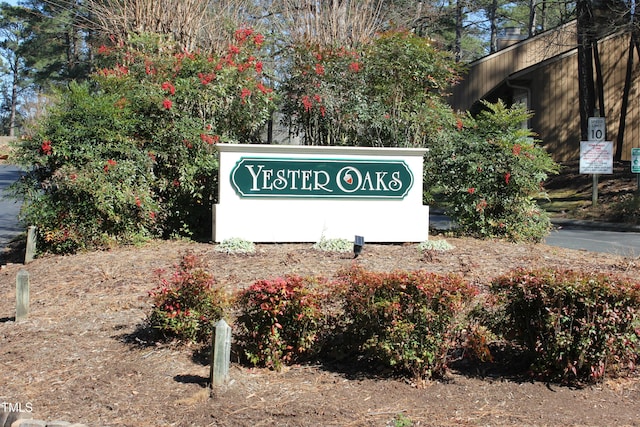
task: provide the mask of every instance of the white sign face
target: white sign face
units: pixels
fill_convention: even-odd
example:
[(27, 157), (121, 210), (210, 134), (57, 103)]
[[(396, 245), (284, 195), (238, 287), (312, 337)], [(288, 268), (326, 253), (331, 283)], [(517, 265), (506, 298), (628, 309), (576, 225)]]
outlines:
[(640, 173), (640, 148), (632, 148), (631, 155), (631, 172), (634, 173)]
[(420, 242), (428, 239), (429, 227), (429, 207), (422, 204), (423, 178), (423, 159), (427, 149), (407, 148), (323, 147), (315, 146), (229, 144), (218, 144), (219, 158), (219, 199), (213, 210), (213, 240), (217, 242), (236, 237), (255, 242), (317, 242), (323, 239), (342, 238), (350, 240), (360, 235), (368, 242)]
[(582, 141), (580, 144), (580, 174), (613, 174), (613, 141)]
[(606, 134), (606, 126), (604, 117), (590, 117), (588, 120), (588, 137), (589, 141), (604, 141)]

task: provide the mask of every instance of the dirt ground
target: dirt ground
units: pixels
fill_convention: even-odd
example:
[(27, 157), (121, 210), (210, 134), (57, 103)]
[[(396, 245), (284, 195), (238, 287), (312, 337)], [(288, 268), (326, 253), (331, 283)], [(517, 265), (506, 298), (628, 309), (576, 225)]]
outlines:
[[(593, 195), (593, 175), (579, 174), (579, 162), (564, 163), (560, 174), (552, 176), (544, 185), (550, 196), (550, 201), (541, 201), (541, 205), (550, 212), (559, 217), (588, 220), (605, 221), (617, 223), (640, 224), (640, 215), (634, 214), (630, 208), (633, 204), (628, 204), (626, 210), (614, 207), (640, 193), (638, 189), (638, 174), (632, 174), (629, 162), (615, 162), (612, 175), (599, 175), (598, 180), (598, 204), (594, 207), (592, 203)], [(634, 212), (638, 212), (638, 205), (636, 204)]]
[[(486, 284), (492, 278), (518, 266), (553, 266), (614, 272), (633, 278), (640, 277), (640, 259), (561, 249), (538, 244), (516, 244), (460, 238), (446, 238), (456, 249), (426, 256), (413, 245), (366, 245), (361, 256), (354, 262), (350, 254), (332, 254), (313, 250), (309, 244), (263, 244), (254, 255), (229, 255), (216, 252), (214, 245), (184, 242), (156, 242), (141, 248), (128, 248), (69, 256), (42, 257), (27, 265), (9, 264), (0, 269), (0, 350), (0, 402), (21, 403), (35, 419), (60, 419), (95, 426), (390, 426), (402, 425), (443, 426), (475, 425), (586, 426), (640, 425), (640, 383), (637, 378), (607, 381), (592, 387), (577, 389), (527, 380), (525, 376), (508, 374), (491, 365), (453, 369), (445, 380), (427, 382), (419, 388), (405, 379), (359, 375), (337, 367), (315, 366), (294, 366), (280, 373), (233, 364), (228, 385), (210, 397), (206, 384), (209, 374), (207, 359), (198, 348), (152, 344), (136, 333), (151, 308), (146, 293), (158, 283), (153, 271), (161, 267), (170, 271), (184, 253), (191, 251), (203, 258), (218, 281), (231, 289), (248, 286), (256, 280), (290, 273), (332, 276), (338, 269), (356, 262), (371, 270), (426, 269), (436, 272), (459, 272), (476, 285)], [(27, 321), (14, 323), (15, 277), (22, 267), (30, 273), (31, 311)]]
[[(584, 388), (573, 388), (529, 380), (523, 372), (508, 371), (494, 364), (475, 365), (454, 364), (446, 378), (417, 386), (406, 379), (362, 374), (337, 366), (293, 366), (280, 373), (248, 367), (233, 361), (229, 384), (210, 395), (207, 385), (209, 373), (208, 359), (203, 348), (153, 344), (139, 332), (151, 307), (147, 292), (157, 285), (156, 268), (170, 270), (188, 250), (202, 257), (217, 280), (232, 290), (245, 287), (257, 280), (289, 274), (333, 276), (339, 269), (355, 262), (375, 271), (427, 269), (436, 272), (458, 272), (480, 287), (511, 268), (546, 266), (613, 272), (637, 280), (640, 276), (640, 258), (561, 249), (540, 244), (517, 244), (446, 236), (446, 240), (456, 247), (452, 251), (421, 254), (415, 245), (365, 245), (362, 255), (354, 261), (350, 254), (333, 254), (313, 250), (310, 244), (261, 244), (254, 255), (228, 255), (217, 252), (213, 244), (185, 242), (155, 242), (139, 248), (126, 248), (68, 256), (45, 256), (23, 266), (13, 252), (5, 253), (0, 274), (0, 405), (20, 405), (26, 416), (47, 420), (65, 420), (95, 426), (526, 426), (640, 426), (640, 377), (610, 380)], [(30, 274), (31, 294), (30, 316), (25, 322), (15, 323), (15, 281), (21, 268)], [(567, 172), (567, 180), (549, 183), (559, 189), (571, 184), (587, 186), (573, 189), (584, 192), (589, 183)], [(616, 197), (613, 186), (603, 185), (604, 197)], [(615, 189), (635, 188), (629, 178)]]

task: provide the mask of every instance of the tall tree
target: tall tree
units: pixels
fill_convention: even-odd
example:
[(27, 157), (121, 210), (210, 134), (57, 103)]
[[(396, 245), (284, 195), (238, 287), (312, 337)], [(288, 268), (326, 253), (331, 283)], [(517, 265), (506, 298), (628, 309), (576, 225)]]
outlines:
[(3, 118), (3, 132), (11, 136), (15, 135), (17, 124), (17, 118), (20, 96), (28, 88), (30, 81), (30, 70), (27, 63), (25, 44), (32, 38), (32, 33), (28, 24), (29, 13), (25, 8), (12, 6), (4, 2), (0, 7), (0, 40), (0, 56), (2, 60), (2, 71), (4, 75), (3, 84), (3, 110), (7, 113)]
[(593, 52), (594, 34), (592, 26), (593, 24), (593, 14), (590, 0), (578, 0), (577, 5), (577, 36), (579, 99), (579, 105), (581, 129), (581, 140), (585, 141), (588, 140), (588, 118), (593, 115), (595, 107), (595, 91), (593, 61)]
[(90, 71), (91, 51), (89, 45), (89, 34), (85, 29), (87, 16), (80, 0), (25, 0), (23, 6), (29, 13), (28, 24), (32, 35), (25, 43), (24, 47), (29, 66), (33, 71), (34, 82), (38, 85), (41, 90), (46, 90), (50, 85), (65, 84), (72, 80), (85, 79)]
[(288, 35), (293, 43), (310, 43), (314, 45), (353, 47), (368, 41), (388, 23), (384, 13), (384, 2), (380, 0), (363, 0), (359, 1), (341, 0), (318, 1), (312, 0), (284, 0), (282, 10), (288, 27), (283, 29), (283, 33)]
[(262, 18), (275, 14), (274, 9), (280, 5), (281, 1), (223, 0), (219, 1), (207, 0), (88, 0), (82, 4), (86, 4), (91, 29), (100, 35), (114, 37), (122, 42), (132, 36), (153, 33), (168, 36), (178, 45), (190, 52), (198, 50), (209, 52), (220, 52), (226, 49), (233, 38), (234, 31), (241, 27), (252, 26), (262, 32), (268, 32), (260, 28)]
[(418, 2), (419, 8), (405, 9), (404, 15), (416, 18), (406, 22), (406, 27), (413, 28), (418, 35), (432, 39), (441, 49), (453, 52), (459, 62), (467, 62), (485, 55), (488, 51), (483, 33), (484, 17), (479, 13), (478, 2), (472, 2), (465, 0), (438, 0), (433, 2)]
[(576, 5), (577, 21), (578, 76), (579, 86), (579, 99), (582, 140), (588, 140), (588, 118), (594, 114), (597, 108), (603, 114), (605, 110), (604, 99), (603, 72), (599, 58), (598, 41), (608, 35), (620, 30), (628, 29), (629, 23), (629, 16), (633, 16), (635, 10), (621, 0), (578, 0)]
[(3, 111), (7, 112), (5, 119), (5, 131), (12, 135), (16, 133), (20, 108), (21, 104), (28, 103), (30, 98), (35, 98), (48, 91), (53, 86), (66, 84), (71, 81), (86, 78), (90, 69), (90, 50), (88, 44), (88, 32), (83, 30), (83, 22), (86, 21), (81, 4), (76, 0), (62, 0), (54, 2), (43, 0), (26, 0), (19, 6), (12, 6), (5, 3), (0, 6), (0, 36), (3, 40), (0, 44), (0, 54), (3, 60)]

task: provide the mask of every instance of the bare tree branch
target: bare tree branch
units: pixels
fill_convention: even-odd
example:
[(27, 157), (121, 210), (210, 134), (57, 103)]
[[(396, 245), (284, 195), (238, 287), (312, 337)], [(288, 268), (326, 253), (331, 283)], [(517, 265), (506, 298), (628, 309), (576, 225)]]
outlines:
[(308, 42), (313, 44), (330, 45), (353, 46), (370, 40), (382, 27), (383, 18), (382, 13), (383, 0), (363, 0), (359, 1), (341, 0), (320, 1), (310, 0), (283, 0), (282, 13), (285, 33), (289, 35), (293, 43)]

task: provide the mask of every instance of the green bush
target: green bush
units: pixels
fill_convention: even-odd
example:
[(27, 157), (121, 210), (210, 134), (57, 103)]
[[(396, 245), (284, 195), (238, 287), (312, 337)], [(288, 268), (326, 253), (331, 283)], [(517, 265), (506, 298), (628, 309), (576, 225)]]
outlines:
[(263, 36), (248, 28), (237, 30), (226, 51), (217, 53), (187, 52), (158, 35), (142, 35), (121, 46), (105, 47), (101, 57), (104, 67), (98, 70), (94, 79), (101, 89), (121, 96), (121, 104), (127, 106), (138, 120), (134, 136), (153, 159), (154, 189), (157, 198), (162, 202), (164, 235), (170, 237), (178, 235), (190, 237), (194, 234), (198, 237), (210, 235), (211, 204), (217, 196), (217, 174), (218, 162), (215, 143), (246, 143), (259, 141), (259, 133), (275, 106), (273, 90), (266, 86), (263, 65)]
[(520, 104), (508, 109), (501, 101), (495, 104), (485, 103), (486, 109), (475, 118), (468, 116), (459, 119), (457, 128), (449, 132), (441, 132), (431, 147), (425, 163), (425, 183), (432, 192), (440, 192), (446, 203), (445, 208), (448, 215), (456, 221), (460, 232), (483, 238), (504, 238), (514, 241), (540, 241), (548, 234), (551, 225), (547, 213), (536, 204), (535, 199), (545, 195), (541, 186), (550, 173), (557, 173), (558, 167), (533, 137), (533, 133), (521, 125), (531, 116)]
[(476, 294), (476, 289), (472, 287), (459, 275), (440, 275), (423, 271), (380, 273), (367, 271), (358, 265), (338, 274), (344, 288), (342, 295), (347, 326), (347, 334), (356, 353), (373, 359), (389, 366), (399, 373), (408, 373), (417, 378), (429, 378), (443, 373), (446, 368), (447, 354), (450, 349), (450, 343), (455, 334), (455, 322), (465, 306)]
[(276, 104), (271, 88), (266, 87), (262, 60), (263, 36), (250, 29), (239, 29), (225, 53), (185, 52), (160, 36), (139, 35), (122, 44), (100, 48), (97, 60), (101, 65), (86, 84), (73, 84), (61, 91), (57, 99), (30, 134), (14, 146), (15, 161), (29, 171), (15, 191), (24, 198), (24, 222), (39, 227), (41, 239), (39, 250), (63, 253), (115, 244), (136, 242), (151, 237), (195, 236), (209, 235), (211, 207), (217, 193), (218, 159), (214, 145), (219, 142), (254, 143)]
[(205, 343), (210, 342), (217, 321), (224, 317), (229, 306), (229, 299), (222, 287), (218, 286), (212, 275), (206, 271), (198, 257), (192, 254), (186, 254), (182, 259), (176, 270), (169, 278), (163, 277), (163, 271), (158, 271), (160, 284), (149, 293), (153, 302), (152, 310), (148, 320), (150, 327), (156, 330), (165, 338), (174, 338), (183, 342), (196, 342)]
[(616, 198), (609, 206), (616, 221), (619, 222), (640, 225), (640, 195), (636, 194), (626, 194)]
[(18, 184), (17, 191), (25, 198), (21, 215), (25, 223), (39, 227), (39, 250), (57, 253), (69, 253), (84, 249), (139, 242), (158, 234), (159, 205), (153, 190), (152, 160), (138, 146), (137, 142), (121, 131), (136, 126), (130, 110), (116, 106), (119, 96), (92, 92), (88, 85), (71, 83), (66, 91), (60, 94), (57, 103), (49, 108), (47, 116), (42, 120), (35, 136), (24, 138), (15, 149), (19, 163), (29, 171)]
[(500, 316), (499, 331), (526, 349), (533, 359), (532, 371), (543, 378), (570, 382), (575, 381), (599, 381), (607, 374), (619, 373), (635, 364), (638, 354), (638, 306), (640, 302), (640, 283), (634, 283), (611, 275), (549, 269), (533, 270), (518, 269), (494, 280), (491, 285), (491, 290), (500, 300), (505, 314)]
[(310, 357), (319, 351), (324, 315), (322, 307), (325, 298), (323, 293), (319, 291), (322, 280), (291, 275), (286, 277), (269, 280), (259, 280), (238, 295), (236, 302), (238, 313), (237, 321), (235, 325), (238, 331), (237, 340), (251, 364), (280, 370), (285, 365)]
[(424, 146), (442, 127), (454, 121), (452, 109), (442, 100), (448, 88), (458, 77), (455, 63), (449, 55), (434, 48), (431, 41), (407, 31), (391, 31), (380, 35), (365, 45), (354, 47), (303, 45), (295, 46), (290, 53), (290, 66), (282, 90), (286, 120), (302, 135), (306, 145), (406, 146)]

